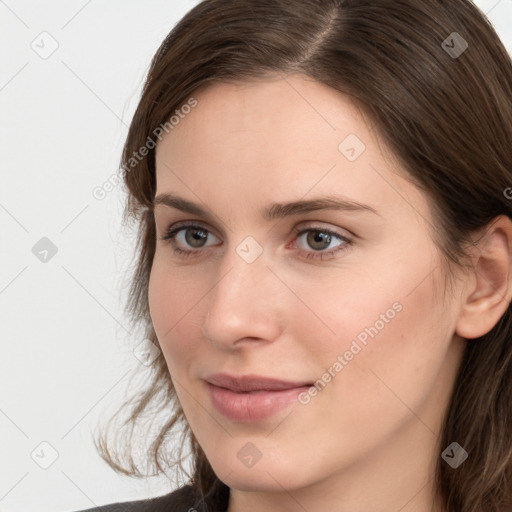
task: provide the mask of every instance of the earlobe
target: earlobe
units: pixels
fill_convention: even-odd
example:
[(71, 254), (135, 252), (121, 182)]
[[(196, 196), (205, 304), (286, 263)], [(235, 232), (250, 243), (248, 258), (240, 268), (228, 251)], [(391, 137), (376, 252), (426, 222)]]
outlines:
[(480, 337), (490, 332), (506, 311), (512, 298), (512, 221), (506, 216), (502, 215), (493, 220), (488, 226), (474, 247), (475, 263), (472, 271), (468, 278), (467, 285), (463, 293), (460, 313), (456, 325), (456, 334), (467, 339), (472, 339)]

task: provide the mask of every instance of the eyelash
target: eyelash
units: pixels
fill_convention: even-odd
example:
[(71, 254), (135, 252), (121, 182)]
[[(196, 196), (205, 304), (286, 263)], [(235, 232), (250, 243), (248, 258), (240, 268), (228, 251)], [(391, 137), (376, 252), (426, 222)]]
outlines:
[[(304, 228), (294, 228), (293, 231), (297, 238), (305, 233), (312, 232), (326, 234), (331, 237), (337, 238), (344, 243), (328, 251), (306, 251), (302, 250), (301, 252), (306, 252), (305, 259), (314, 259), (323, 260), (325, 255), (332, 257), (336, 254), (347, 249), (353, 243), (350, 239), (331, 230), (319, 227), (310, 227)], [(210, 234), (210, 231), (202, 226), (192, 223), (187, 224), (182, 224), (173, 228), (169, 227), (165, 234), (160, 237), (161, 240), (170, 244), (175, 254), (180, 257), (190, 257), (198, 254), (202, 249), (192, 250), (185, 250), (176, 246), (174, 239), (180, 231), (193, 228), (205, 231)]]

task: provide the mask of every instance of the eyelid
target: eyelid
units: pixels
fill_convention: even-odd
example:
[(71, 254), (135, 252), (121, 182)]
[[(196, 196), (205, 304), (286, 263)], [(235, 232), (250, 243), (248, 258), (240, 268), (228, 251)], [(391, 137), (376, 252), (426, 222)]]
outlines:
[[(215, 234), (215, 232), (207, 227), (203, 226), (199, 223), (191, 222), (190, 224), (178, 225), (171, 224), (160, 238), (162, 241), (170, 243), (174, 248), (176, 252), (183, 252), (198, 253), (202, 250), (207, 250), (211, 248), (222, 244), (222, 239)], [(207, 231), (209, 239), (212, 236), (221, 241), (221, 244), (213, 244), (204, 246), (200, 248), (196, 248), (182, 249), (177, 246), (176, 239), (179, 233), (188, 229), (195, 229)]]
[[(291, 229), (295, 234), (300, 233), (306, 230), (324, 230), (333, 232), (337, 236), (343, 236), (343, 233), (338, 233), (334, 230), (341, 230), (347, 233), (347, 238), (357, 238), (357, 235), (347, 228), (335, 227), (334, 228), (322, 226), (320, 224), (330, 224), (323, 221), (314, 221), (308, 220), (298, 224), (302, 227), (295, 226)], [(177, 221), (176, 223), (169, 223), (165, 224), (164, 234), (167, 234), (172, 226), (174, 230), (180, 227), (192, 227), (196, 226), (207, 230), (212, 233), (218, 238), (223, 238), (216, 229), (211, 227), (209, 224), (199, 220), (188, 220)]]
[(291, 243), (295, 246), (297, 245), (297, 240), (306, 233), (311, 232), (316, 232), (325, 233), (332, 237), (337, 238), (340, 242), (340, 244), (328, 250), (322, 251), (299, 249), (299, 252), (303, 253), (306, 259), (316, 260), (333, 259), (340, 253), (350, 248), (354, 242), (354, 238), (351, 236), (346, 236), (332, 229), (316, 225), (311, 225), (313, 226), (294, 227), (295, 237)]
[(202, 221), (196, 220), (181, 220), (183, 221), (172, 222), (164, 224), (165, 225), (163, 236), (165, 236), (171, 231), (177, 231), (181, 229), (193, 227), (204, 229), (218, 238), (222, 240), (222, 235), (219, 235), (218, 231), (214, 228), (213, 228), (208, 224)]
[[(333, 229), (321, 226), (323, 222), (319, 221), (306, 221), (306, 224), (303, 223), (293, 227), (292, 230), (295, 236), (291, 243), (296, 245), (298, 237), (305, 233), (312, 231), (322, 232), (337, 238), (342, 242), (334, 248), (323, 251), (307, 250), (297, 248), (297, 252), (302, 253), (301, 259), (321, 260), (335, 258), (337, 254), (349, 249), (353, 245), (356, 235), (349, 230), (337, 227)], [(175, 239), (179, 232), (188, 228), (196, 228), (203, 229), (217, 238), (221, 239), (210, 226), (202, 221), (188, 220), (184, 220), (174, 223), (170, 223), (163, 234), (160, 238), (163, 241), (170, 244), (176, 255), (180, 255), (179, 257), (199, 256), (203, 252), (215, 247), (220, 244), (209, 245), (202, 248), (183, 249), (177, 246)], [(337, 231), (341, 229), (349, 233), (348, 237)], [(285, 246), (288, 248), (290, 243)]]
[(324, 221), (305, 221), (305, 223), (301, 224), (300, 223), (300, 227), (294, 227), (293, 231), (298, 233), (309, 230), (325, 231), (330, 232), (335, 235), (340, 237), (344, 237), (352, 239), (357, 237), (357, 235), (348, 229), (346, 228), (326, 226), (324, 224), (331, 224)]

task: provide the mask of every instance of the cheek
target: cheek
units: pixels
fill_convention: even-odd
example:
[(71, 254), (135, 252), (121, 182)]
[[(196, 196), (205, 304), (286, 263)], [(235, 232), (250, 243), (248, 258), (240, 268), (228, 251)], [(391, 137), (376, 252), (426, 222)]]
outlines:
[(171, 374), (175, 374), (174, 369), (178, 367), (188, 358), (192, 358), (194, 353), (194, 340), (184, 337), (196, 310), (199, 299), (207, 291), (202, 292), (202, 284), (198, 282), (190, 283), (188, 279), (184, 279), (176, 269), (168, 268), (158, 255), (155, 255), (148, 288), (148, 303), (153, 326)]
[(201, 300), (206, 297), (214, 284), (206, 275), (203, 280), (191, 274), (189, 270), (179, 269), (167, 263), (163, 254), (156, 252), (151, 272), (148, 289), (148, 301), (151, 318), (155, 332), (171, 375), (177, 376), (184, 372), (200, 354), (204, 316)]
[(395, 272), (371, 276), (365, 280), (354, 277), (344, 280), (344, 292), (333, 289), (317, 302), (317, 314), (337, 333), (324, 336), (316, 336), (314, 353), (318, 363), (325, 373), (318, 375), (322, 382), (328, 382), (319, 395), (324, 395), (326, 400), (343, 404), (343, 414), (333, 412), (333, 421), (351, 422), (357, 417), (357, 423), (371, 430), (374, 424), (372, 418), (379, 417), (388, 422), (391, 430), (394, 421), (404, 421), (408, 414), (408, 408), (419, 410), (436, 384), (436, 376), (440, 374), (450, 340), (450, 311), (442, 308), (435, 295), (435, 279), (439, 278), (438, 272), (431, 273), (432, 268), (425, 264), (409, 262), (402, 270), (398, 279)]

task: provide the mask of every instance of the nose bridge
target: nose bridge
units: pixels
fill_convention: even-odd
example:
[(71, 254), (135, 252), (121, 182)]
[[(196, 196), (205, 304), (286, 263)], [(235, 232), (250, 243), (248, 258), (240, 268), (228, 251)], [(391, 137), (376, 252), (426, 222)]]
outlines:
[(278, 322), (279, 315), (277, 309), (276, 297), (279, 292), (278, 287), (279, 283), (274, 277), (267, 266), (266, 261), (261, 252), (255, 259), (247, 258), (247, 254), (254, 249), (249, 246), (249, 251), (242, 251), (248, 247), (243, 243), (225, 257), (220, 273), (219, 279), (209, 295), (208, 312), (204, 327), (204, 335), (213, 342), (219, 344), (230, 344), (244, 338), (256, 338), (270, 340), (278, 336), (280, 329)]
[[(221, 308), (228, 306), (233, 313), (241, 314), (244, 313), (248, 314), (252, 311), (261, 311), (264, 306), (268, 304), (268, 294), (272, 285), (270, 280), (271, 274), (263, 257), (259, 257), (254, 261), (249, 263), (235, 253), (226, 258), (223, 272), (216, 286), (212, 292), (212, 301), (210, 310)], [(252, 306), (248, 311), (247, 306)]]

